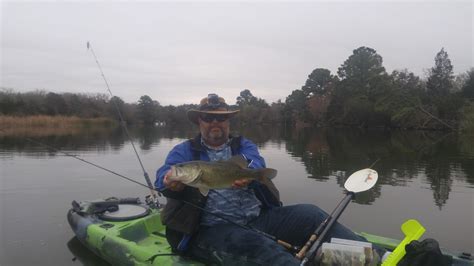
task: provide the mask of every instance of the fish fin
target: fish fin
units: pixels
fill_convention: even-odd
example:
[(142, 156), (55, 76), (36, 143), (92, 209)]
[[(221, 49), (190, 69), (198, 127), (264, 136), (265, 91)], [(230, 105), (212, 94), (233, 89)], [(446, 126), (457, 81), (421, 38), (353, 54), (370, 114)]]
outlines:
[(260, 177), (263, 178), (273, 179), (277, 174), (278, 171), (274, 169), (270, 168), (262, 168), (257, 170), (261, 173)]
[(207, 196), (209, 192), (209, 189), (207, 188), (200, 187), (198, 188), (200, 192), (203, 196)]
[(234, 155), (236, 156), (232, 156), (228, 161), (233, 163), (237, 165), (241, 168), (246, 168), (248, 167), (248, 163), (244, 156), (240, 155)]

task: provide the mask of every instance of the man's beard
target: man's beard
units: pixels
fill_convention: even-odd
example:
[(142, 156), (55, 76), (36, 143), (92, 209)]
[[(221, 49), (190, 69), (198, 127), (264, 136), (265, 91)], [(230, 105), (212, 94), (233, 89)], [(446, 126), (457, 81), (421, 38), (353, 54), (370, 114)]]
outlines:
[[(227, 136), (226, 137), (225, 132), (222, 128), (218, 127), (213, 127), (215, 128), (210, 129), (207, 135), (207, 140), (213, 144), (218, 144), (220, 145), (226, 142)], [(217, 129), (219, 130), (214, 130)]]

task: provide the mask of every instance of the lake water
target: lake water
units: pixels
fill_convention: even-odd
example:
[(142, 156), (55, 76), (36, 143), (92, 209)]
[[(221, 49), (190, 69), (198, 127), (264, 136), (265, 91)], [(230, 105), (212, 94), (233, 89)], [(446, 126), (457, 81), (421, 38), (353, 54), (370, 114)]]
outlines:
[[(444, 248), (474, 253), (474, 137), (440, 132), (403, 132), (361, 131), (349, 129), (281, 129), (270, 127), (266, 128), (241, 129), (237, 132), (256, 142), (268, 166), (278, 170), (278, 175), (274, 180), (279, 190), (284, 204), (313, 203), (330, 212), (344, 196), (343, 182), (351, 173), (371, 165), (379, 174), (379, 181), (370, 191), (359, 193), (340, 218), (342, 222), (356, 231), (364, 231), (395, 238), (403, 238), (399, 227), (406, 219), (415, 218), (427, 228), (424, 237), (436, 238)], [(72, 200), (86, 200), (112, 197), (144, 197), (148, 191), (144, 188), (94, 167), (18, 136), (0, 137), (0, 265), (100, 265), (105, 264), (75, 240), (66, 219), (66, 215)], [(41, 142), (144, 183), (143, 175), (130, 143), (120, 130), (95, 130), (59, 136), (29, 136), (33, 140)], [(194, 135), (195, 129), (185, 128), (152, 128), (148, 129), (131, 129), (131, 134), (147, 172), (153, 178), (171, 147)]]

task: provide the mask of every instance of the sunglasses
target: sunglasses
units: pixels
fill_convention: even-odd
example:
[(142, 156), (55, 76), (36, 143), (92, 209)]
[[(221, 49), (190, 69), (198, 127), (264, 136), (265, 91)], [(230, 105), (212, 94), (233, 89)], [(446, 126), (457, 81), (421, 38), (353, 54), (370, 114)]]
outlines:
[(201, 120), (207, 123), (210, 123), (215, 120), (218, 122), (223, 122), (227, 120), (228, 120), (228, 116), (226, 115), (207, 114), (204, 114), (200, 116), (200, 118)]

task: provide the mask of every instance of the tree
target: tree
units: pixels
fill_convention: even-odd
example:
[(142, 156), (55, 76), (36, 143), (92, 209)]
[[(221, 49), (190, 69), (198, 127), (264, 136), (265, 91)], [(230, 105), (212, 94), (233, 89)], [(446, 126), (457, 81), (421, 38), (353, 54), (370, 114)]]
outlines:
[(471, 68), (467, 73), (468, 76), (466, 81), (462, 87), (462, 95), (467, 98), (474, 99), (474, 68)]
[(307, 96), (305, 94), (302, 90), (295, 90), (286, 98), (285, 103), (285, 116), (291, 120), (294, 121), (299, 119), (300, 120), (304, 121), (308, 119), (309, 115), (306, 105)]
[(453, 87), (452, 92), (461, 92), (464, 85), (467, 81), (469, 78), (468, 71), (464, 73), (461, 73), (455, 76), (453, 82)]
[(266, 123), (270, 122), (271, 118), (270, 111), (270, 106), (266, 102), (266, 101), (260, 98), (253, 96), (249, 89), (247, 89), (240, 92), (240, 96), (236, 97), (236, 103), (239, 107), (240, 110), (239, 121), (244, 124), (249, 123), (258, 123), (256, 124)]
[(51, 92), (46, 95), (46, 111), (48, 115), (66, 115), (68, 111), (68, 107), (62, 95), (61, 95)]
[(427, 85), (427, 89), (430, 94), (435, 97), (442, 97), (448, 95), (453, 86), (454, 75), (453, 74), (453, 67), (450, 60), (447, 52), (442, 48), (440, 52), (438, 52), (435, 58), (435, 66), (430, 69), (430, 74), (428, 78)]
[(390, 78), (387, 74), (382, 64), (382, 58), (374, 49), (367, 47), (360, 47), (352, 51), (354, 53), (338, 68), (338, 74), (341, 79), (334, 88), (331, 101), (327, 109), (327, 118), (330, 122), (335, 124), (356, 125), (360, 126), (385, 125), (387, 120), (386, 115), (375, 112), (375, 102), (386, 94), (390, 87)]
[(82, 110), (85, 109), (82, 101), (84, 97), (80, 97), (79, 95), (70, 93), (66, 93), (62, 95), (68, 106), (69, 114), (81, 117), (84, 117), (83, 112)]
[(249, 106), (254, 106), (260, 108), (265, 108), (269, 107), (265, 100), (255, 97), (248, 89), (244, 89), (246, 90), (241, 91), (239, 96), (236, 99), (236, 104), (241, 108), (246, 105)]
[(330, 70), (322, 68), (316, 68), (308, 77), (308, 78), (305, 84), (302, 88), (303, 92), (308, 96), (321, 95), (325, 94), (327, 91), (329, 83), (330, 84), (335, 80), (335, 76), (331, 75), (331, 74)]
[(143, 124), (148, 125), (152, 125), (157, 121), (158, 113), (158, 109), (159, 103), (147, 95), (143, 95), (145, 96), (141, 96), (138, 102), (137, 110), (137, 114), (138, 118)]
[(413, 72), (409, 72), (406, 68), (402, 70), (394, 70), (390, 76), (396, 88), (403, 91), (416, 92), (424, 91), (423, 90), (423, 85), (419, 77), (414, 74)]
[(450, 60), (447, 52), (442, 48), (435, 57), (435, 66), (431, 68), (427, 83), (427, 90), (431, 103), (436, 109), (436, 115), (441, 119), (453, 123), (458, 119), (463, 102), (460, 93), (453, 93), (454, 83), (453, 67)]
[(5, 115), (10, 115), (15, 113), (16, 109), (16, 101), (14, 92), (10, 88), (9, 90), (1, 88), (0, 93), (0, 114)]
[(415, 74), (405, 69), (400, 71), (396, 70), (390, 75), (391, 85), (387, 87), (387, 89), (383, 96), (378, 97), (375, 103), (375, 111), (386, 116), (388, 120), (387, 124), (392, 127), (412, 128), (421, 127), (424, 121), (426, 121), (426, 114), (420, 111), (417, 107), (421, 105), (421, 98), (425, 94), (421, 80)]
[(239, 106), (252, 104), (251, 103), (256, 100), (256, 96), (255, 98), (250, 91), (251, 90), (246, 89), (242, 91), (241, 91), (239, 96), (235, 99), (238, 101), (235, 103)]
[(351, 81), (357, 89), (364, 90), (368, 86), (370, 81), (376, 77), (381, 75), (386, 74), (385, 69), (382, 65), (383, 60), (381, 56), (377, 54), (375, 50), (371, 48), (367, 47), (360, 47), (354, 50), (353, 49), (353, 53), (338, 69), (338, 74), (341, 79), (345, 79)]
[(284, 108), (285, 104), (283, 103), (282, 103), (281, 99), (278, 99), (278, 101), (271, 104), (270, 109), (270, 122), (274, 124), (277, 123), (284, 122), (283, 113)]
[[(124, 112), (125, 110), (125, 103), (120, 97), (114, 96), (108, 101), (106, 111), (108, 116), (120, 122), (120, 116), (121, 114), (125, 121), (122, 122), (125, 122), (129, 120), (126, 113)], [(120, 115), (119, 114), (120, 111)]]

